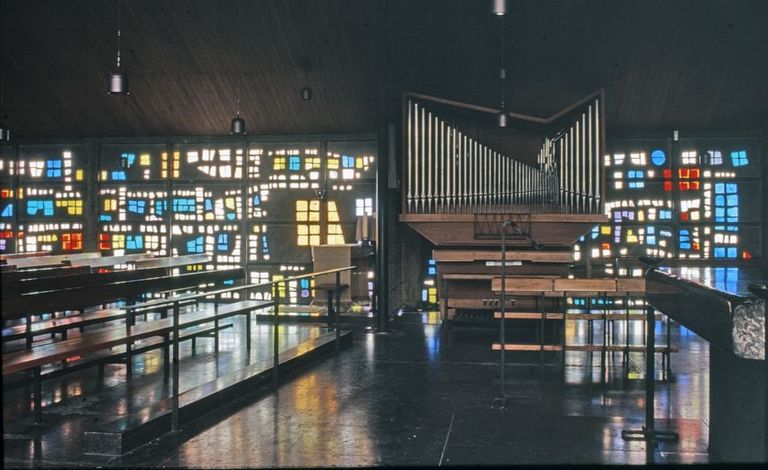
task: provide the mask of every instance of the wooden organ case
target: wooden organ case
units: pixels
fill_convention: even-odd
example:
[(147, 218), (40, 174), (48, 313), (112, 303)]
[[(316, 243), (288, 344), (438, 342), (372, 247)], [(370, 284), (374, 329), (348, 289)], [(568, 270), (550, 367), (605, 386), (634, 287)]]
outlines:
[(523, 286), (538, 279), (566, 277), (574, 260), (572, 245), (594, 226), (607, 221), (603, 208), (605, 179), (601, 156), (605, 148), (603, 94), (601, 89), (547, 119), (508, 112), (508, 122), (520, 125), (541, 135), (541, 145), (537, 157), (524, 159), (503, 154), (480, 142), (457, 127), (450, 115), (450, 110), (497, 114), (499, 110), (413, 93), (403, 94), (403, 179), (401, 220), (434, 245), (433, 257), (437, 270), (437, 283), (442, 319), (451, 320), (464, 312), (479, 312), (490, 318), (498, 307), (497, 297), (491, 290), (493, 278), (501, 274), (502, 234), (504, 229), (506, 274)]

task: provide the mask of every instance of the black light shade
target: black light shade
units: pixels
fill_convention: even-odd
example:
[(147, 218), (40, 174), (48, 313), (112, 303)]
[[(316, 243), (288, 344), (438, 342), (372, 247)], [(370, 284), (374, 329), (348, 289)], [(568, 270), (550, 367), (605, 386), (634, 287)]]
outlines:
[(310, 87), (306, 86), (301, 90), (301, 99), (307, 101), (312, 99), (312, 90)]
[(118, 94), (129, 95), (130, 93), (128, 87), (128, 78), (126, 74), (119, 72), (110, 75), (108, 79), (108, 94)]
[(0, 125), (0, 142), (6, 142), (10, 141), (10, 129), (4, 125)]
[(505, 16), (507, 13), (507, 0), (490, 0), (491, 4), (491, 14), (498, 16)]
[(237, 135), (241, 135), (245, 134), (245, 120), (238, 115), (238, 116), (234, 118), (231, 122), (231, 134)]
[(508, 116), (506, 112), (502, 110), (502, 111), (497, 114), (497, 123), (498, 127), (503, 128), (507, 127)]

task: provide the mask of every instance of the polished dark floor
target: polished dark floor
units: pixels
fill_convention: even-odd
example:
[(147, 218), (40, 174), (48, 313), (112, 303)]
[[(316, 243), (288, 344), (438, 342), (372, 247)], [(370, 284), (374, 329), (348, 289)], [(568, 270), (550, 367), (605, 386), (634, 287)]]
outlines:
[[(621, 430), (641, 428), (644, 416), (643, 355), (632, 353), (628, 370), (623, 369), (621, 354), (609, 355), (605, 369), (600, 368), (600, 354), (567, 353), (564, 373), (556, 355), (546, 357), (544, 373), (540, 373), (538, 353), (509, 353), (506, 374), (507, 406), (501, 407), (498, 355), (489, 349), (496, 336), (494, 331), (442, 326), (434, 314), (407, 314), (392, 321), (390, 333), (370, 333), (358, 328), (353, 347), (285, 379), (279, 389), (263, 391), (210, 414), (185, 427), (180, 433), (166, 436), (118, 459), (92, 461), (77, 455), (77, 445), (55, 436), (41, 442), (36, 462), (33, 441), (4, 439), (5, 467), (96, 465), (126, 467), (268, 467), (449, 465), (583, 464), (708, 463), (708, 347), (705, 341), (672, 324), (672, 339), (681, 351), (672, 355), (673, 381), (657, 382), (656, 427), (679, 432), (680, 441), (653, 446), (621, 440)], [(63, 400), (62, 406), (82, 420), (89, 408), (76, 405), (87, 398), (86, 394)], [(198, 352), (196, 371), (205, 376), (227, 353), (212, 362), (210, 353)], [(585, 327), (574, 322), (568, 329), (569, 340), (583, 338)], [(62, 433), (70, 420), (51, 418)], [(73, 442), (78, 441), (76, 423), (67, 432)], [(639, 324), (629, 332), (632, 338), (643, 334)], [(224, 343), (232, 352), (240, 349), (233, 343)], [(620, 323), (614, 334), (623, 335)]]

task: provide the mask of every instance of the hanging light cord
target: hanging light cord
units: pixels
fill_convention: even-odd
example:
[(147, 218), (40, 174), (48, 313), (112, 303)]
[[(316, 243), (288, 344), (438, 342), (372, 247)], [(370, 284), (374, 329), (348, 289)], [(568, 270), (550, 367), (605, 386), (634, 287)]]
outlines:
[(118, 0), (118, 17), (117, 40), (117, 50), (116, 63), (118, 71), (119, 71), (121, 63), (121, 10), (122, 0)]
[(237, 117), (240, 117), (240, 97), (239, 90), (240, 92), (239, 85), (238, 83), (236, 90), (236, 111)]
[(501, 93), (500, 92), (501, 100), (501, 110), (503, 111), (505, 108), (505, 83), (506, 79), (505, 58), (505, 46), (504, 15), (500, 19), (500, 52), (501, 50), (500, 59), (500, 68), (499, 73)]

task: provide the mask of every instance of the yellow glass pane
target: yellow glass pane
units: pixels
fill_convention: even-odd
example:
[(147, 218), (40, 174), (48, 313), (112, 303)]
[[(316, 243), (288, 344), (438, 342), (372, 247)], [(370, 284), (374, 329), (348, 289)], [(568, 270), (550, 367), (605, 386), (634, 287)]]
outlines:
[(313, 245), (319, 245), (320, 243), (320, 239), (319, 235), (314, 235), (310, 236), (310, 244)]
[(308, 209), (308, 201), (304, 200), (297, 200), (296, 203), (296, 210), (299, 211), (307, 211)]
[(140, 162), (139, 162), (141, 166), (149, 166), (151, 161), (150, 156), (149, 154), (141, 154), (140, 157)]

